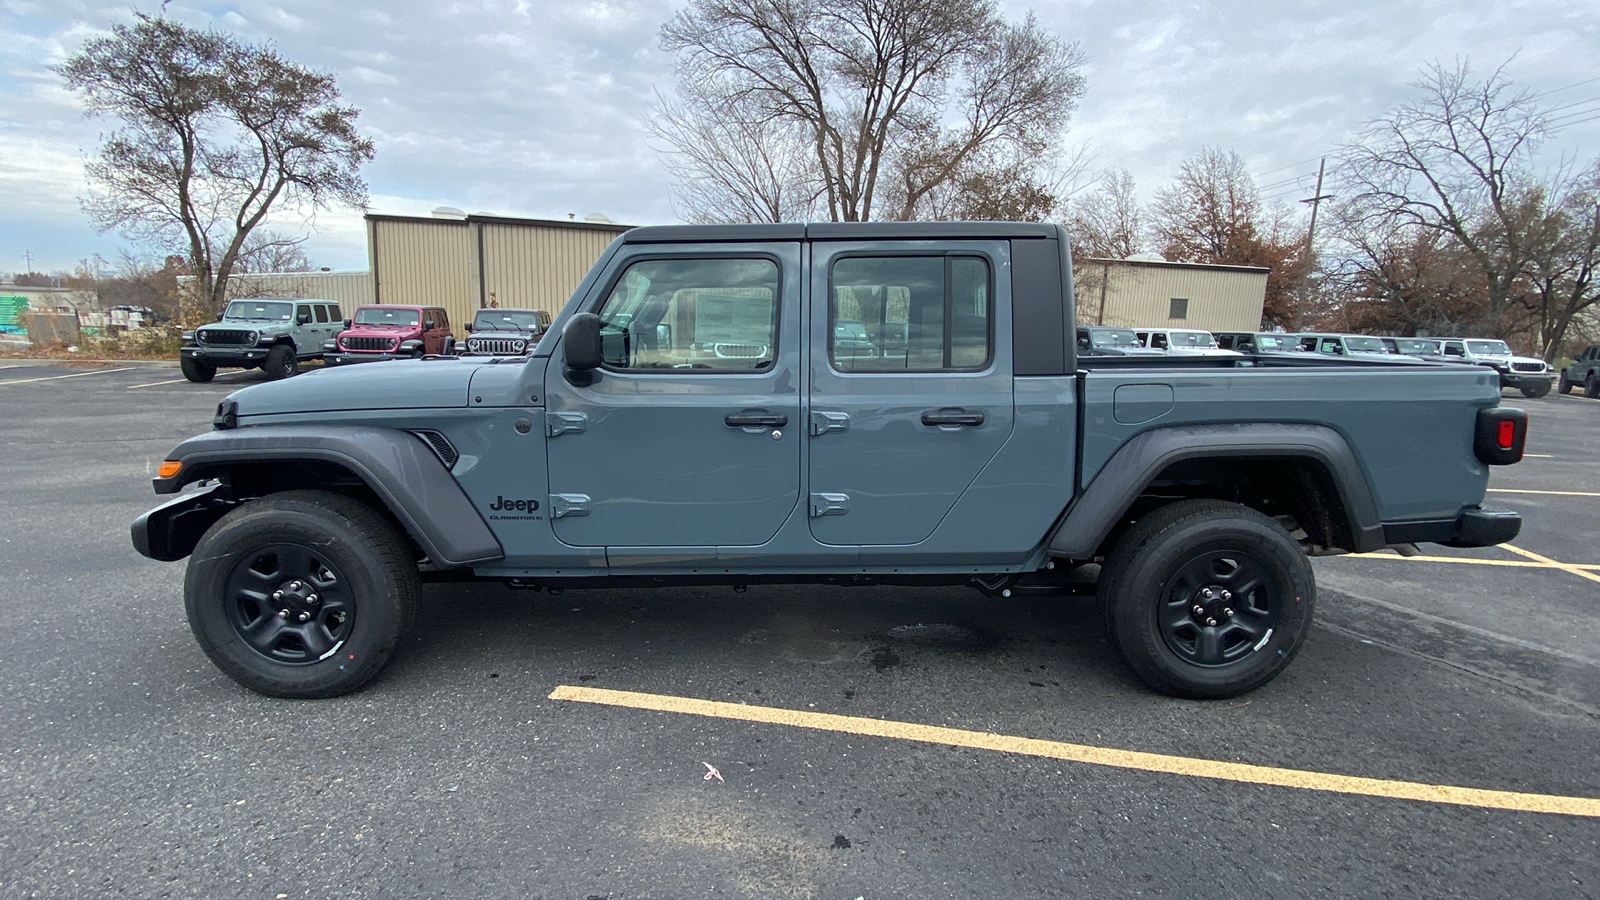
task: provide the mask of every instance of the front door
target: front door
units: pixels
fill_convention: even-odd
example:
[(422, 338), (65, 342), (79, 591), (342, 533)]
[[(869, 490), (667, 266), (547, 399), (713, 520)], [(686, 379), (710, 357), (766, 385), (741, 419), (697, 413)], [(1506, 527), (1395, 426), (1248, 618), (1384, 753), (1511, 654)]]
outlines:
[(801, 420), (800, 338), (801, 256), (798, 241), (715, 246), (637, 247), (620, 255), (598, 296), (585, 309), (601, 317), (606, 361), (588, 383), (563, 371), (559, 345), (547, 377), (546, 398), (551, 522), (558, 539), (575, 546), (648, 547), (758, 545), (771, 539), (799, 502)]
[(809, 421), (809, 511), (813, 538), (830, 545), (910, 545), (926, 540), (1009, 437), (1013, 418), (1009, 265), (1006, 242), (859, 244), (813, 243), (811, 345), (819, 349), (808, 361), (812, 399)]

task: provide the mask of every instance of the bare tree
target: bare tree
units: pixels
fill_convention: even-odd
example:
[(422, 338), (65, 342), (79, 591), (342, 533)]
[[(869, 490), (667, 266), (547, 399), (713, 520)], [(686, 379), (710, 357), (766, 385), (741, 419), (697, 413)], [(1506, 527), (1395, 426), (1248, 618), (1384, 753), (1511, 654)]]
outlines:
[(1532, 155), (1549, 130), (1532, 93), (1514, 88), (1501, 67), (1483, 81), (1474, 81), (1469, 65), (1462, 61), (1450, 69), (1436, 63), (1428, 66), (1415, 86), (1420, 96), (1399, 106), (1387, 116), (1369, 123), (1357, 140), (1342, 149), (1337, 181), (1347, 199), (1345, 216), (1359, 228), (1381, 229), (1406, 226), (1443, 235), (1470, 255), (1482, 279), (1486, 296), (1485, 318), (1477, 327), (1497, 332), (1530, 260), (1529, 227), (1537, 217), (1530, 205)]
[(91, 116), (110, 115), (122, 124), (106, 137), (86, 165), (93, 192), (83, 205), (97, 227), (186, 252), (202, 301), (217, 310), (226, 301), (226, 286), (252, 233), (275, 208), (293, 207), (310, 213), (339, 204), (364, 207), (367, 193), (357, 169), (373, 157), (373, 144), (355, 131), (356, 109), (336, 105), (340, 94), (332, 76), (289, 62), (269, 46), (252, 46), (212, 30), (199, 31), (165, 18), (138, 14), (135, 24), (114, 26), (111, 35), (92, 39), (55, 71), (84, 98)]
[(1074, 256), (1119, 259), (1125, 259), (1143, 251), (1143, 215), (1133, 176), (1124, 168), (1105, 170), (1093, 191), (1068, 202), (1064, 225), (1072, 238)]
[(1314, 287), (1309, 283), (1310, 261), (1305, 251), (1305, 233), (1287, 207), (1265, 207), (1242, 159), (1235, 152), (1206, 147), (1197, 156), (1183, 162), (1173, 185), (1159, 192), (1150, 212), (1151, 229), (1168, 260), (1269, 268), (1263, 311), (1263, 326), (1295, 327)]
[(670, 147), (663, 155), (673, 179), (671, 191), (686, 220), (697, 223), (806, 221), (811, 218), (823, 188), (805, 133), (794, 123), (768, 117), (750, 116), (721, 89), (709, 89), (703, 84), (680, 85), (678, 102), (658, 96), (646, 128)]
[[(1005, 23), (992, 0), (693, 0), (661, 29), (662, 47), (679, 55), (680, 110), (699, 114), (731, 109), (737, 122), (779, 127), (779, 133), (803, 138), (827, 216), (836, 222), (915, 217), (950, 197), (939, 190), (963, 178), (973, 179), (971, 196), (993, 195), (1015, 160), (1046, 160), (1084, 89), (1081, 52), (1044, 32), (1031, 17), (1019, 24)], [(729, 202), (734, 209), (771, 209), (741, 176), (715, 173), (724, 160), (701, 161), (693, 141), (707, 134), (703, 127), (662, 126), (659, 110), (655, 130), (693, 164), (674, 173), (681, 180), (702, 180), (736, 199), (710, 203), (707, 215)], [(1004, 201), (1024, 210), (1036, 207), (1040, 198), (1020, 195)], [(712, 85), (728, 106), (709, 105), (698, 94)]]
[(1528, 313), (1528, 331), (1544, 359), (1554, 360), (1573, 321), (1600, 302), (1595, 276), (1600, 260), (1600, 158), (1575, 179), (1558, 174), (1548, 186), (1534, 194), (1544, 201), (1541, 217), (1529, 228), (1527, 280), (1530, 289), (1514, 297), (1516, 304)]

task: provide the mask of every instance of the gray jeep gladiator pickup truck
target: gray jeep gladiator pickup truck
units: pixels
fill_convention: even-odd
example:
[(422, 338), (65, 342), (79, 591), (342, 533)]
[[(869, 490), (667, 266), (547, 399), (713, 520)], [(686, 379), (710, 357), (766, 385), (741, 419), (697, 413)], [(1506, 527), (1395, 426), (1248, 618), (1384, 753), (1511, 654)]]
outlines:
[[(1520, 460), (1528, 421), (1520, 410), (1500, 408), (1497, 373), (1479, 366), (1319, 358), (1089, 357), (1078, 352), (1067, 236), (1058, 226), (993, 222), (641, 227), (607, 247), (528, 356), (436, 358), (332, 371), (241, 389), (220, 403), (212, 431), (182, 442), (162, 465), (153, 487), (174, 497), (133, 524), (133, 545), (148, 558), (189, 561), (183, 594), (192, 631), (211, 660), (242, 685), (273, 696), (322, 698), (358, 689), (381, 671), (411, 620), (424, 580), (479, 580), (529, 588), (778, 583), (968, 585), (997, 598), (1024, 587), (1098, 593), (1114, 643), (1133, 670), (1157, 690), (1184, 697), (1224, 698), (1257, 688), (1285, 669), (1308, 634), (1316, 592), (1308, 556), (1430, 541), (1465, 548), (1508, 541), (1521, 527), (1518, 515), (1483, 505), (1490, 467)], [(842, 340), (840, 321), (904, 341)]]

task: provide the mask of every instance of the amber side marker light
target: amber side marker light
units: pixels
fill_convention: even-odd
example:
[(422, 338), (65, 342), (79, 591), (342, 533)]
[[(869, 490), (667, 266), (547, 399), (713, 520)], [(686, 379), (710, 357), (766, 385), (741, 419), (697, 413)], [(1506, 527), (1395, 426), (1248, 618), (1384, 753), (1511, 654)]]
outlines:
[(178, 474), (182, 467), (182, 462), (174, 460), (165, 460), (158, 469), (158, 477), (165, 478), (169, 478)]

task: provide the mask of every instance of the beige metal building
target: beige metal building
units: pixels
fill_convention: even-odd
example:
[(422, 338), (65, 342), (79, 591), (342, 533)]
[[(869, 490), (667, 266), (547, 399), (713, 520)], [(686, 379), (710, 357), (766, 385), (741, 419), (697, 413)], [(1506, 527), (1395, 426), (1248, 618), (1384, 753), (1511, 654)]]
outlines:
[(445, 308), (458, 335), (477, 309), (490, 306), (541, 309), (556, 313), (608, 243), (630, 226), (586, 220), (561, 221), (478, 215), (451, 216), (441, 212), (430, 218), (370, 214), (366, 216), (369, 260), (374, 278), (371, 303), (437, 305)]
[(1100, 324), (1127, 327), (1195, 328), (1212, 331), (1255, 331), (1261, 327), (1268, 268), (1171, 262), (1153, 259), (1113, 259), (1089, 258), (1073, 260), (1078, 324)]

